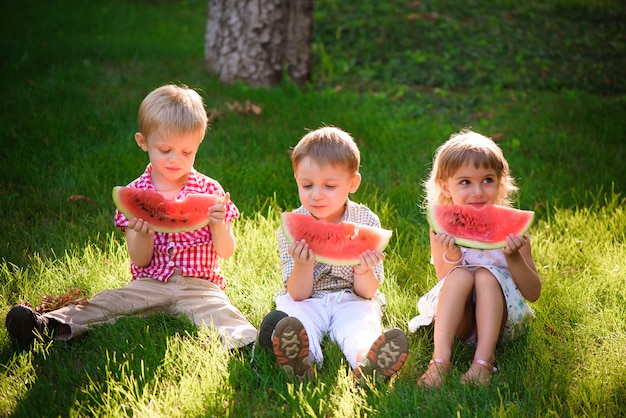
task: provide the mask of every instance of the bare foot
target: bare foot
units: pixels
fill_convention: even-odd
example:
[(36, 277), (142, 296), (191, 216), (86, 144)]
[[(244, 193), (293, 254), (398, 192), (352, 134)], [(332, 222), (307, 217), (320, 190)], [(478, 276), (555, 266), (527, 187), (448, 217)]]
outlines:
[(492, 364), (480, 359), (474, 359), (468, 371), (464, 375), (461, 380), (462, 384), (469, 384), (474, 385), (487, 386), (490, 384), (493, 373), (497, 371), (497, 368)]
[(441, 387), (442, 382), (443, 378), (447, 375), (450, 369), (450, 362), (440, 358), (433, 358), (429, 363), (428, 367), (426, 371), (419, 379), (417, 383), (419, 387), (424, 388), (437, 388)]

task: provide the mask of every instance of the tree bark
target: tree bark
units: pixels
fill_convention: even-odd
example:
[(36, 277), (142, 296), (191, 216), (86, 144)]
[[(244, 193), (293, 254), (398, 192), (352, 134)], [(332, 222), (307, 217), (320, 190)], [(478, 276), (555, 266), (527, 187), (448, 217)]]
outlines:
[(313, 0), (209, 0), (207, 24), (205, 34), (205, 65), (208, 70), (218, 75), (221, 81), (229, 83), (241, 80), (253, 86), (268, 86), (280, 84), (285, 69), (291, 78), (297, 82), (304, 82), (310, 80), (312, 66), (311, 47), (313, 28)]

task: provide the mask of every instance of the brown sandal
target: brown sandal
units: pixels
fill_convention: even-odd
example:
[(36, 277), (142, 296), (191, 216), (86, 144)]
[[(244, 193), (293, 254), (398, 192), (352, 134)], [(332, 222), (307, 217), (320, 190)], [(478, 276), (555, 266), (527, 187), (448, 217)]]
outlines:
[(497, 372), (498, 370), (494, 365), (484, 360), (478, 359), (473, 359), (472, 364), (476, 364), (487, 370), (489, 372), (485, 377), (484, 373), (477, 374), (473, 372), (471, 368), (466, 372), (462, 379), (462, 383), (465, 384), (483, 385), (488, 386), (490, 383), (493, 373)]
[[(438, 388), (441, 386), (443, 378), (448, 374), (450, 367), (450, 362), (440, 358), (434, 358), (429, 361), (428, 367), (426, 371), (419, 379), (417, 383), (419, 387), (426, 388)], [(434, 364), (435, 372), (432, 372), (431, 369)]]

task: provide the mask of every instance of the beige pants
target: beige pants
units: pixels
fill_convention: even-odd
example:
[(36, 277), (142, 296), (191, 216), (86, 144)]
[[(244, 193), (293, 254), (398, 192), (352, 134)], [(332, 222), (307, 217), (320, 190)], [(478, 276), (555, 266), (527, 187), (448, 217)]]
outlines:
[(97, 292), (86, 304), (68, 306), (45, 314), (47, 316), (70, 326), (71, 334), (59, 335), (58, 339), (67, 340), (86, 333), (90, 326), (107, 323), (113, 323), (117, 318), (127, 315), (147, 315), (159, 312), (174, 314), (183, 314), (199, 326), (211, 326), (222, 336), (224, 346), (230, 348), (242, 347), (256, 340), (257, 330), (251, 325), (237, 308), (231, 304), (226, 294), (215, 284), (207, 280), (177, 275), (173, 275), (165, 283), (149, 278), (144, 278), (133, 281), (125, 287)]

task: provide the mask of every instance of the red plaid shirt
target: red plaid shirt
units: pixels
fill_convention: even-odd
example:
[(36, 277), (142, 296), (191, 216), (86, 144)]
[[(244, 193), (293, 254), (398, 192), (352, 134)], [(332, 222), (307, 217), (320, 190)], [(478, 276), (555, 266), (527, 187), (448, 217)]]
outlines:
[[(139, 267), (130, 261), (130, 268), (133, 280), (144, 277), (149, 277), (164, 282), (177, 270), (184, 276), (188, 276), (206, 279), (218, 285), (221, 289), (225, 289), (224, 277), (220, 273), (219, 258), (213, 246), (212, 236), (208, 225), (195, 231), (176, 233), (165, 233), (155, 232), (154, 241), (154, 253), (151, 263), (145, 267)], [(220, 184), (215, 180), (193, 170), (189, 173), (186, 185), (176, 198), (181, 199), (190, 193), (210, 193), (224, 196), (224, 192)], [(149, 164), (142, 175), (127, 186), (147, 190), (154, 190), (150, 176), (153, 167)], [(229, 222), (239, 217), (239, 212), (235, 204), (229, 201), (226, 208), (225, 222)], [(123, 232), (130, 221), (116, 209), (115, 218), (115, 225)]]

